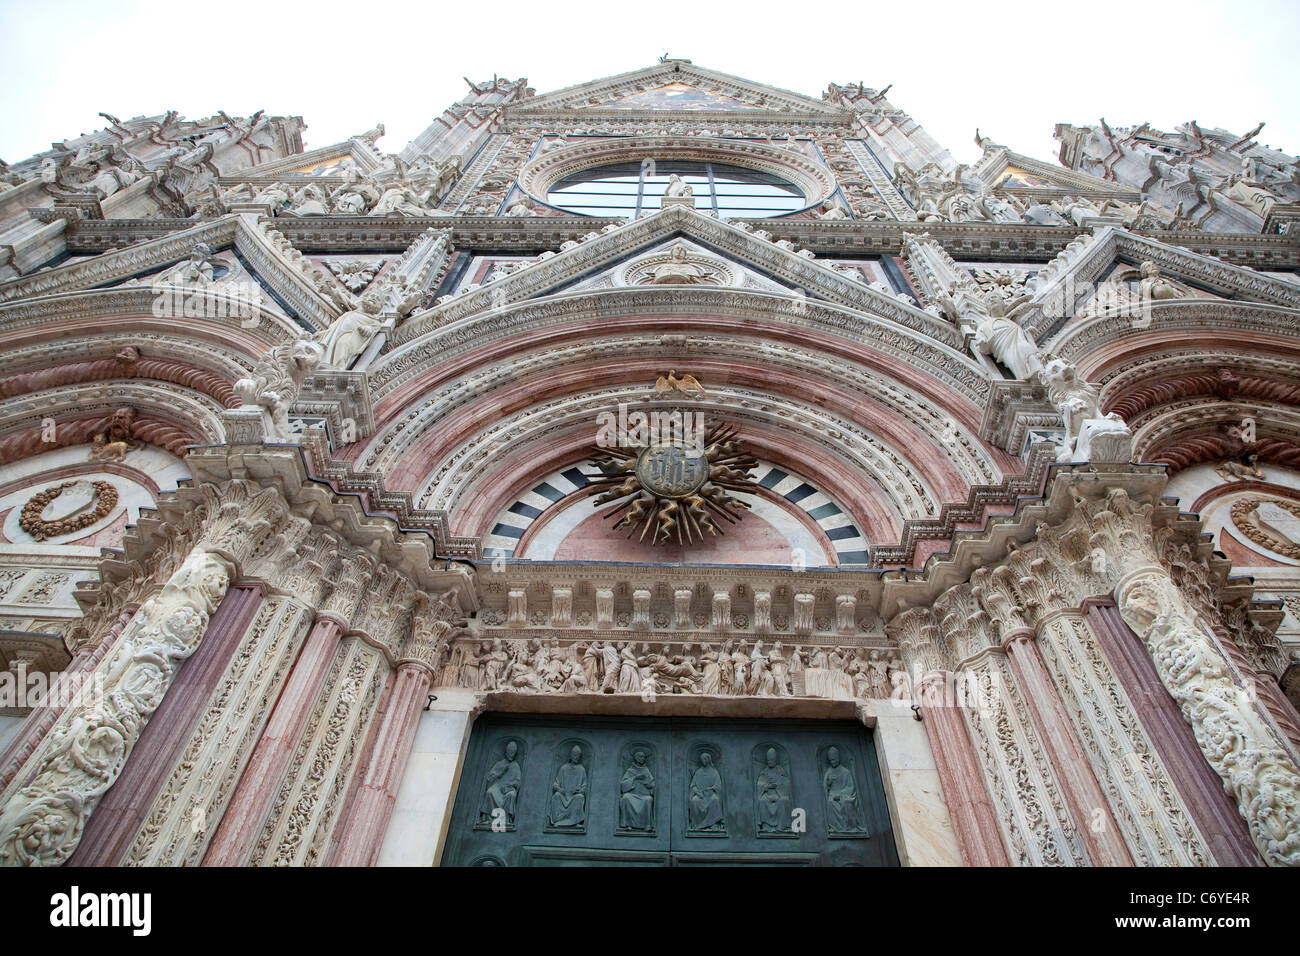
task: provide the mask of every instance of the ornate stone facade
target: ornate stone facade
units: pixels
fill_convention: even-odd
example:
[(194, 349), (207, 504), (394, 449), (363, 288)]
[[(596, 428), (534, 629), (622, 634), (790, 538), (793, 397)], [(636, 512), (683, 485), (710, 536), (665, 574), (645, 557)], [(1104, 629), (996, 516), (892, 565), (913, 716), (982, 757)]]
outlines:
[[(667, 801), (720, 859), (750, 838), (774, 861), (866, 859), (851, 841), (880, 833), (878, 864), (1300, 866), (1300, 246), (1296, 158), (1220, 130), (1059, 126), (1060, 166), (1023, 156), (977, 133), (980, 161), (962, 166), (879, 90), (833, 84), (815, 99), (668, 58), (655, 66), (540, 96), (524, 80), (481, 82), (396, 155), (381, 150), (382, 125), (333, 146), (303, 151), (298, 117), (137, 118), (70, 141), (1, 171), (0, 338), (10, 361), (0, 382), (0, 862), (9, 865), (343, 865), (526, 862), (538, 846), (515, 846), (531, 820), (545, 833), (671, 841)], [(839, 733), (818, 745), (675, 743), (656, 718), (686, 727), (805, 717)], [(562, 718), (577, 736), (539, 754), (523, 714)], [(645, 733), (603, 750), (596, 731), (614, 718)]]

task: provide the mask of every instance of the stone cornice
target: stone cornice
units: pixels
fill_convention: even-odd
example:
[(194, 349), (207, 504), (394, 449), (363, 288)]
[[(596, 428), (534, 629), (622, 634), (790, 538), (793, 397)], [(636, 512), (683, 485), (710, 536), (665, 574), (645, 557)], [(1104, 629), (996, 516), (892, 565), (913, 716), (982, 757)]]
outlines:
[[(845, 118), (852, 117), (850, 111), (799, 93), (777, 88), (699, 66), (685, 60), (670, 59), (644, 68), (590, 82), (583, 83), (513, 103), (505, 109), (512, 114), (562, 109), (568, 109), (585, 114), (600, 107), (592, 105), (581, 106), (594, 99), (606, 101), (654, 86), (675, 82), (695, 86), (707, 92), (713, 90), (731, 98), (759, 106), (773, 106), (781, 115), (798, 114), (824, 115)], [(663, 117), (663, 111), (656, 111), (657, 117)]]
[[(331, 217), (275, 218), (274, 224), (297, 248), (307, 253), (401, 252), (430, 227), (453, 230), (452, 241), (457, 248), (536, 253), (616, 223), (619, 219), (570, 216), (518, 218), (506, 217)], [(778, 238), (789, 240), (820, 255), (851, 257), (902, 254), (904, 234), (927, 232), (955, 258), (995, 261), (1048, 261), (1080, 233), (1077, 227), (982, 223), (917, 223), (776, 218), (746, 221)], [(1180, 231), (1137, 236), (1214, 255), (1228, 263), (1278, 271), (1300, 269), (1300, 240), (1293, 236), (1229, 234)], [(70, 223), (65, 235), (70, 254), (100, 253), (126, 245), (155, 239), (195, 226), (195, 221), (174, 219), (122, 220), (80, 220)]]
[(108, 252), (89, 260), (74, 262), (0, 284), (0, 304), (21, 299), (72, 291), (124, 280), (141, 273), (160, 268), (188, 257), (196, 243), (203, 242), (215, 249), (231, 245), (238, 229), (238, 217), (228, 216), (217, 220), (197, 224), (187, 221), (180, 231), (174, 232), (122, 249), (124, 237), (119, 234), (113, 245), (120, 251)]

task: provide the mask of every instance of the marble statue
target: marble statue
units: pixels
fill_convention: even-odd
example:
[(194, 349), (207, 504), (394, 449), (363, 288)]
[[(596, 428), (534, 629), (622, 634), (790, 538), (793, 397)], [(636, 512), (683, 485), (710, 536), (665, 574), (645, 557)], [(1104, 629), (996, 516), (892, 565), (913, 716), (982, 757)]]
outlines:
[(377, 293), (367, 292), (360, 300), (356, 308), (345, 312), (332, 322), (328, 328), (316, 334), (316, 339), (324, 350), (324, 364), (332, 368), (347, 369), (363, 351), (383, 326), (383, 320), (378, 317), (383, 301)]
[(1161, 275), (1159, 267), (1153, 261), (1148, 260), (1141, 262), (1140, 269), (1139, 292), (1143, 301), (1162, 300), (1168, 300), (1182, 297), (1182, 293), (1171, 283)]
[(1050, 400), (1061, 409), (1066, 429), (1066, 443), (1058, 454), (1058, 461), (1127, 461), (1131, 450), (1132, 433), (1117, 413), (1102, 414), (1099, 406), (1100, 388), (1079, 378), (1075, 366), (1060, 359), (1050, 361), (1044, 371)]
[(701, 284), (706, 278), (700, 268), (688, 261), (686, 245), (678, 242), (671, 247), (669, 259), (654, 269), (648, 284), (658, 285)]
[(986, 355), (991, 355), (1012, 372), (1017, 379), (1026, 380), (1036, 378), (1041, 374), (1042, 364), (1034, 341), (1007, 312), (1006, 300), (996, 289), (984, 296), (988, 314), (977, 326), (973, 344), (977, 351)]
[(693, 188), (688, 184), (684, 182), (678, 174), (674, 173), (669, 175), (669, 180), (665, 192), (665, 196), (671, 198), (689, 197), (693, 196)]

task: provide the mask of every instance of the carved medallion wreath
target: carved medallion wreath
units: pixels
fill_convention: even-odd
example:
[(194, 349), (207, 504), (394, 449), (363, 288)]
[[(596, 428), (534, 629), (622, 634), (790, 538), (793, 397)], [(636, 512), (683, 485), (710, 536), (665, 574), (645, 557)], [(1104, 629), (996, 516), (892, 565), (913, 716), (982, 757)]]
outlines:
[[(111, 513), (118, 503), (118, 491), (110, 483), (100, 480), (89, 482), (83, 480), (67, 482), (38, 492), (22, 508), (19, 521), (20, 527), (38, 542), (74, 533), (91, 526)], [(49, 506), (65, 495), (69, 495), (71, 508), (63, 509), (58, 517), (47, 519), (43, 516)], [(85, 495), (87, 484), (90, 495)]]
[(1239, 500), (1232, 505), (1230, 513), (1234, 525), (1252, 542), (1272, 552), (1293, 559), (1300, 560), (1300, 542), (1284, 535), (1281, 530), (1273, 526), (1273, 522), (1265, 523), (1269, 518), (1260, 514), (1261, 506), (1278, 509), (1290, 515), (1296, 523), (1295, 527), (1300, 528), (1300, 503), (1274, 498), (1249, 497)]

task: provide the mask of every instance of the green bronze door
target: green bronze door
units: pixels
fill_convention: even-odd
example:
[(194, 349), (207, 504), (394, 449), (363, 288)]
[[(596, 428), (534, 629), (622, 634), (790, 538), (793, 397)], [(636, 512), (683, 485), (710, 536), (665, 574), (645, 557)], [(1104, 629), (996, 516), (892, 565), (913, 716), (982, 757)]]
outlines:
[(830, 865), (894, 866), (898, 863), (872, 738), (867, 730), (855, 722), (551, 717), (487, 715), (476, 723), (464, 765), (443, 860), (444, 865), (524, 866), (619, 865)]

